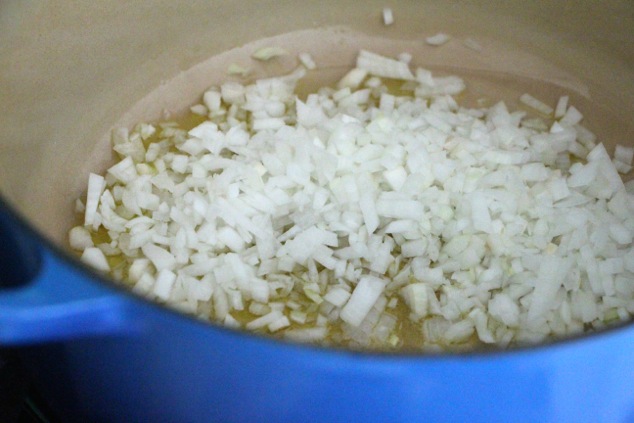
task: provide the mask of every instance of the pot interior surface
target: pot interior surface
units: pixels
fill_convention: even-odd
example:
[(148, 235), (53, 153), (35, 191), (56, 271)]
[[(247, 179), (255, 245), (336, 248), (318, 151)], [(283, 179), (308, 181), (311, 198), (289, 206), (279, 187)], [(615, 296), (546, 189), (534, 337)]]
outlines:
[[(140, 4), (118, 1), (93, 3), (47, 2), (0, 4), (0, 106), (0, 192), (38, 231), (58, 245), (67, 248), (67, 231), (75, 224), (74, 201), (84, 195), (88, 172), (102, 172), (112, 163), (110, 130), (179, 115), (198, 100), (205, 89), (229, 80), (245, 81), (226, 74), (228, 64), (237, 63), (254, 70), (250, 78), (285, 74), (297, 66), (297, 53), (310, 52), (319, 68), (306, 76), (302, 90), (336, 81), (352, 66), (359, 48), (393, 56), (406, 51), (413, 55), (413, 65), (426, 67), (440, 74), (454, 74), (464, 78), (468, 86), (464, 102), (504, 100), (514, 108), (525, 91), (552, 105), (563, 94), (586, 116), (585, 123), (612, 152), (616, 144), (634, 145), (634, 122), (634, 5), (629, 1), (590, 2), (458, 1), (390, 1), (396, 23), (386, 27), (380, 18), (385, 2), (371, 0), (364, 2), (319, 1), (258, 1), (213, 1), (178, 5), (168, 1), (153, 1)], [(257, 48), (272, 45), (283, 47), (292, 54), (263, 64), (249, 58)], [(440, 47), (425, 45), (424, 38), (439, 32), (450, 34), (453, 40)], [(474, 39), (482, 48), (478, 52), (464, 43)]]

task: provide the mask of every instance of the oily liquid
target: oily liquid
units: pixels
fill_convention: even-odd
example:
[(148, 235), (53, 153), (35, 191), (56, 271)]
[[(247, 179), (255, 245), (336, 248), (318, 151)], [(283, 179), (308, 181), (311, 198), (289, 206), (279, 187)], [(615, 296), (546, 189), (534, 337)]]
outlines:
[[(591, 102), (588, 98), (555, 85), (532, 79), (519, 77), (502, 73), (467, 71), (463, 69), (430, 67), (435, 76), (456, 75), (466, 80), (467, 90), (454, 98), (460, 106), (471, 108), (489, 107), (501, 100), (505, 101), (510, 111), (521, 110), (526, 112), (528, 117), (540, 117), (548, 125), (552, 123), (551, 119), (521, 104), (519, 98), (521, 94), (528, 93), (554, 107), (559, 97), (567, 94), (570, 98), (569, 105), (573, 105), (583, 113), (593, 115), (582, 124), (599, 135), (596, 142), (603, 142), (611, 153), (614, 145), (625, 140), (616, 137), (610, 111)], [(421, 322), (414, 322), (409, 318), (410, 310), (399, 297), (395, 307), (384, 309), (398, 320), (394, 333), (399, 341), (388, 344), (370, 344), (372, 350), (395, 351), (425, 351)], [(316, 92), (319, 87), (334, 85), (348, 69), (343, 67), (312, 70), (298, 83), (296, 90), (298, 97), (305, 99), (308, 94)], [(206, 117), (187, 112), (174, 114), (170, 122), (174, 122), (179, 129), (189, 130), (203, 122)], [(108, 257), (115, 278), (126, 284), (127, 271), (123, 255)], [(329, 325), (331, 335), (323, 343), (330, 346), (351, 347), (341, 340), (343, 332), (340, 324)], [(316, 306), (304, 325), (291, 321), (291, 326), (275, 333), (267, 334), (274, 337), (282, 337), (285, 330), (310, 327), (316, 317), (318, 309)], [(243, 325), (259, 316), (248, 311), (250, 304), (246, 301), (244, 310), (231, 312), (232, 316)], [(413, 95), (412, 91), (402, 92), (401, 88), (403, 81), (383, 81), (393, 95)], [(470, 340), (458, 346), (452, 345), (451, 350), (483, 348), (475, 334)], [(95, 244), (108, 243), (110, 239), (106, 231), (102, 228), (93, 235)], [(301, 292), (293, 292), (298, 301), (305, 303), (309, 299)], [(145, 141), (146, 145), (159, 140), (158, 132)], [(626, 133), (634, 133), (631, 127), (626, 127)]]

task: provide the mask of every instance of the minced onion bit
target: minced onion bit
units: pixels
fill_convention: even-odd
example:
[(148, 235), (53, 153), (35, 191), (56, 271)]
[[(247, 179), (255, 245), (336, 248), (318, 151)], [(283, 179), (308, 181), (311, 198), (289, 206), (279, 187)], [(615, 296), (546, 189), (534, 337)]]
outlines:
[[(360, 348), (416, 347), (426, 351), (447, 350), (491, 344), (497, 347), (524, 345), (594, 330), (629, 319), (634, 311), (633, 185), (624, 184), (617, 171), (630, 172), (634, 149), (618, 145), (614, 160), (581, 123), (582, 115), (563, 97), (554, 108), (527, 94), (520, 101), (541, 114), (530, 119), (525, 111), (510, 111), (502, 101), (489, 108), (463, 108), (452, 98), (466, 87), (458, 77), (436, 77), (423, 68), (412, 72), (405, 62), (361, 50), (356, 66), (335, 88), (321, 88), (301, 101), (293, 91), (305, 71), (303, 67), (284, 77), (259, 80), (250, 85), (228, 82), (206, 92), (196, 112), (206, 114), (205, 121), (187, 131), (172, 123), (140, 124), (131, 132), (122, 128), (113, 132), (114, 149), (121, 159), (102, 176), (90, 174), (82, 224), (70, 230), (70, 244), (86, 263), (111, 274), (135, 292), (203, 319), (299, 341)], [(398, 95), (391, 94), (381, 78), (400, 78), (405, 81)]]
[(382, 12), (383, 22), (385, 26), (393, 25), (394, 21), (393, 12), (391, 8), (384, 8)]
[(432, 36), (427, 37), (425, 40), (426, 43), (433, 46), (440, 46), (446, 44), (451, 38), (450, 36), (444, 33), (439, 33)]

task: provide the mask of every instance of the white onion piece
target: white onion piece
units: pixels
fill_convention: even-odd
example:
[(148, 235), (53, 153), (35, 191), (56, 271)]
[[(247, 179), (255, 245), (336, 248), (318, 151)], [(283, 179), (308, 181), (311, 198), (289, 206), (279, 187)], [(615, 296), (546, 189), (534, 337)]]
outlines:
[(162, 269), (158, 274), (155, 282), (155, 286), (153, 292), (158, 299), (165, 301), (169, 299), (174, 283), (176, 279), (176, 274), (167, 269)]
[(380, 77), (409, 80), (413, 80), (414, 76), (411, 72), (407, 64), (396, 60), (375, 54), (366, 50), (361, 50), (357, 58), (357, 68), (363, 69), (367, 71), (371, 74)]
[(448, 42), (451, 38), (450, 36), (444, 33), (439, 33), (432, 36), (425, 38), (425, 42), (430, 45), (435, 46), (440, 46)]
[(359, 326), (368, 314), (375, 303), (383, 291), (386, 282), (376, 277), (366, 276), (361, 279), (355, 288), (350, 298), (341, 311), (341, 320), (354, 326)]
[(393, 24), (394, 20), (393, 13), (391, 8), (384, 8), (382, 13), (383, 21), (384, 25), (388, 26), (392, 24)]
[(549, 115), (553, 113), (553, 108), (544, 103), (527, 93), (525, 93), (520, 96), (520, 101), (524, 104), (546, 115)]
[(272, 59), (276, 57), (287, 55), (289, 53), (285, 49), (275, 46), (270, 46), (268, 47), (263, 47), (257, 50), (252, 54), (252, 58), (262, 61), (267, 61)]
[(90, 173), (88, 181), (88, 186), (86, 200), (84, 226), (95, 225), (95, 217), (102, 191), (105, 187), (105, 180), (102, 176), (92, 173)]
[(563, 117), (566, 112), (567, 108), (568, 108), (569, 96), (561, 96), (558, 101), (554, 112), (554, 116), (555, 118), (559, 118)]
[(428, 312), (428, 299), (426, 287), (424, 283), (413, 283), (402, 288), (400, 292), (406, 303), (414, 315), (418, 318), (425, 317)]
[(82, 261), (100, 271), (106, 272), (110, 271), (110, 267), (104, 254), (99, 248), (93, 247), (84, 248), (81, 258)]
[(307, 69), (312, 70), (316, 69), (317, 66), (312, 57), (309, 53), (303, 52), (305, 53), (301, 53), (297, 56), (300, 61)]
[(69, 244), (73, 249), (82, 251), (90, 247), (94, 246), (90, 232), (85, 227), (81, 226), (73, 227), (69, 232)]

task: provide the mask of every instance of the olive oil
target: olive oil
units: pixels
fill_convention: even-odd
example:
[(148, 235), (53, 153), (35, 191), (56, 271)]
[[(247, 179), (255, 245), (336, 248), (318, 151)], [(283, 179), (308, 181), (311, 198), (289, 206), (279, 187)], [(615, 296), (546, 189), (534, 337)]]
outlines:
[[(608, 107), (590, 100), (587, 95), (552, 83), (502, 72), (483, 71), (438, 65), (428, 67), (437, 75), (457, 75), (464, 79), (467, 85), (467, 90), (455, 97), (460, 106), (470, 108), (489, 107), (503, 99), (510, 109), (524, 111), (528, 117), (540, 119), (549, 127), (553, 121), (552, 116), (544, 116), (519, 102), (520, 95), (527, 92), (544, 102), (553, 106), (561, 95), (568, 95), (572, 104), (583, 112), (592, 113), (583, 124), (602, 136), (598, 141), (612, 147), (622, 141), (616, 134), (623, 134), (613, 130), (612, 120), (600, 118), (611, 113)], [(391, 335), (380, 342), (371, 339), (366, 346), (351, 345), (342, 324), (324, 323), (329, 329), (330, 336), (322, 343), (328, 346), (370, 349), (382, 351), (420, 351), (426, 349), (421, 321), (412, 321), (408, 306), (397, 294), (386, 299), (391, 305), (383, 312), (397, 321)], [(271, 336), (282, 338), (287, 330), (313, 327), (319, 319), (328, 319), (323, 306), (313, 304), (302, 290), (300, 284), (296, 284), (289, 297), (298, 305), (306, 317), (301, 320), (290, 318), (291, 325), (282, 331), (270, 333), (266, 329), (258, 331)], [(301, 100), (321, 87), (334, 85), (349, 68), (341, 66), (324, 68), (311, 71), (297, 84), (296, 93)], [(153, 124), (158, 130), (144, 141), (145, 148), (162, 140), (165, 128), (187, 131), (202, 123), (207, 117), (186, 111), (173, 114), (177, 117), (167, 122), (158, 121)], [(242, 327), (259, 316), (269, 306), (246, 301), (242, 310), (232, 311), (231, 316)], [(113, 276), (124, 284), (129, 285), (126, 259), (121, 255), (110, 255), (108, 261), (113, 270)], [(396, 96), (411, 96), (412, 92), (401, 81), (383, 80), (389, 93)], [(109, 244), (112, 240), (105, 229), (101, 228), (93, 234), (94, 245)], [(461, 345), (443, 346), (455, 350), (465, 349), (481, 346), (475, 334)], [(213, 307), (198, 307), (211, 312), (200, 317), (214, 321)], [(625, 133), (634, 134), (634, 129), (627, 127)], [(290, 317), (293, 310), (285, 309), (284, 313)], [(435, 292), (438, 300), (443, 293)], [(169, 151), (178, 151), (172, 145)], [(318, 271), (323, 272), (323, 268), (319, 266)], [(411, 68), (418, 66), (416, 61)], [(248, 311), (256, 309), (259, 313)]]

